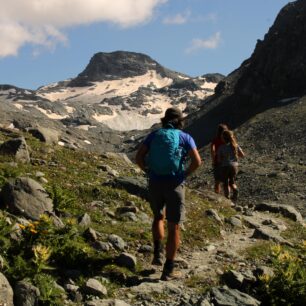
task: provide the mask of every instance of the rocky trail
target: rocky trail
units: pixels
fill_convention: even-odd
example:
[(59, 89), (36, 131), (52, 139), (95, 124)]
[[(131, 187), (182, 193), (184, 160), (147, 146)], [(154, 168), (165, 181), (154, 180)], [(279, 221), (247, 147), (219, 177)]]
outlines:
[[(277, 214), (271, 213), (272, 208), (267, 204), (265, 212), (248, 209), (244, 210), (242, 206), (235, 205), (221, 196), (215, 196), (216, 201), (225, 201), (237, 210), (237, 214), (227, 219), (220, 217), (216, 211), (212, 209), (207, 213), (218, 222), (222, 223), (226, 222), (231, 226), (229, 230), (221, 230), (221, 239), (206, 242), (206, 246), (198, 250), (186, 249), (183, 241), (176, 260), (176, 268), (182, 272), (182, 278), (169, 281), (160, 281), (162, 267), (147, 265), (147, 275), (139, 280), (139, 284), (118, 291), (118, 298), (129, 302), (133, 305), (220, 305), (260, 305), (259, 301), (244, 292), (247, 287), (256, 282), (256, 277), (268, 267), (259, 267), (255, 261), (250, 261), (248, 257), (248, 249), (255, 247), (265, 241), (272, 241), (277, 244), (292, 245), (292, 243), (282, 238), (281, 233), (287, 229), (287, 220), (283, 215), (285, 214), (295, 221), (303, 222), (300, 214), (292, 208), (282, 206), (284, 212)], [(223, 280), (224, 287), (214, 287), (221, 276)], [(207, 286), (213, 287), (208, 295), (203, 294)], [(183, 227), (183, 232), (187, 230)]]

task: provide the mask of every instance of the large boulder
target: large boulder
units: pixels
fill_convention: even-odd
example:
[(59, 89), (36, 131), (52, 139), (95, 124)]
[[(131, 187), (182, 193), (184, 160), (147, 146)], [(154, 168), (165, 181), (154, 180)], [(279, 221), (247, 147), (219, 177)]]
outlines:
[(34, 136), (32, 137), (34, 137), (45, 143), (50, 144), (57, 144), (59, 140), (60, 134), (57, 130), (43, 127), (39, 127), (35, 128), (32, 128), (28, 129), (28, 132)]
[(13, 299), (13, 290), (5, 276), (0, 272), (0, 305), (13, 306), (14, 306)]
[(220, 287), (216, 288), (212, 288), (210, 293), (211, 295), (211, 301), (213, 305), (224, 306), (255, 306), (260, 305), (260, 302), (251, 296), (236, 289), (230, 289), (226, 287)]
[(123, 189), (132, 194), (135, 195), (139, 196), (145, 199), (148, 199), (148, 188), (147, 179), (144, 177), (138, 176), (140, 177), (122, 177), (116, 178), (110, 183), (109, 183), (112, 187), (117, 188)]
[(20, 281), (16, 283), (14, 290), (14, 294), (15, 294), (14, 298), (15, 306), (34, 306), (38, 305), (38, 299), (40, 295), (39, 289), (31, 284), (27, 281)]
[(51, 199), (48, 194), (42, 186), (37, 182), (30, 178), (24, 177), (20, 177), (11, 182), (6, 183), (3, 187), (0, 194), (0, 199), (2, 203), (11, 213), (19, 215), (34, 220), (38, 220), (43, 213), (53, 211), (53, 204)]
[(18, 161), (26, 163), (30, 162), (30, 157), (27, 145), (25, 140), (24, 137), (18, 137), (20, 138), (15, 138), (7, 141), (1, 144), (0, 147), (0, 154), (5, 155), (10, 155), (12, 156)]

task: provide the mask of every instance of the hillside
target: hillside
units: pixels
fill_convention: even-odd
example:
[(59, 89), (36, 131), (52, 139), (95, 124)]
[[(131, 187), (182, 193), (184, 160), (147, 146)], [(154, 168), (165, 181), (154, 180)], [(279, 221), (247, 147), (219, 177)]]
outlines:
[[(302, 292), (298, 293), (292, 283), (283, 276), (271, 262), (275, 255), (291, 254), (287, 262), (301, 260), (298, 269), (304, 269), (305, 249), (302, 244), (306, 234), (301, 215), (285, 206), (265, 206), (265, 210), (279, 210), (279, 214), (263, 212), (261, 207), (250, 210), (240, 206), (233, 207), (231, 202), (207, 190), (191, 188), (187, 190), (187, 220), (184, 224), (182, 235), (183, 242), (176, 263), (183, 272), (183, 278), (178, 281), (164, 282), (159, 280), (161, 269), (151, 265), (151, 214), (146, 197), (146, 179), (139, 169), (123, 154), (112, 153), (96, 154), (44, 143), (27, 133), (2, 129), (0, 133), (0, 240), (1, 247), (0, 300), (10, 306), (24, 305), (25, 301), (34, 305), (198, 305), (210, 303), (214, 305), (259, 305), (259, 300), (267, 301), (281, 292), (276, 286), (272, 296), (264, 287), (265, 281), (262, 277), (273, 270), (276, 276), (270, 279), (273, 288), (272, 281), (285, 280), (291, 293), (289, 299), (303, 301), (306, 297)], [(304, 279), (292, 268), (297, 283)]]
[[(258, 42), (252, 55), (236, 70), (219, 83), (216, 89), (216, 94), (208, 98), (200, 111), (189, 116), (186, 130), (194, 136), (203, 153), (204, 161), (210, 164), (209, 148), (206, 147), (214, 136), (217, 125), (221, 122), (226, 123), (237, 132), (239, 142), (246, 152), (247, 156), (241, 163), (239, 178), (239, 184), (241, 188), (241, 200), (244, 205), (250, 205), (266, 200), (292, 205), (299, 208), (306, 217), (305, 169), (306, 133), (305, 82), (306, 74), (304, 57), (306, 44), (305, 34), (306, 22), (306, 1), (294, 1), (285, 6), (279, 14), (263, 40)], [(212, 177), (208, 167), (195, 184), (207, 184), (212, 186)]]

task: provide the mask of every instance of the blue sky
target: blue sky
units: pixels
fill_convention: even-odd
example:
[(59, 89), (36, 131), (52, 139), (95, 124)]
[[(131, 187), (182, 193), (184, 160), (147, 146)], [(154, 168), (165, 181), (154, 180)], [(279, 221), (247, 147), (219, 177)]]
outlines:
[(43, 85), (73, 77), (84, 69), (94, 53), (121, 50), (145, 53), (167, 68), (193, 76), (218, 72), (226, 75), (238, 67), (253, 52), (257, 39), (262, 39), (283, 6), (292, 1), (284, 0), (118, 0), (26, 0), (1, 0), (0, 21), (0, 84), (11, 84), (22, 88), (35, 89)]

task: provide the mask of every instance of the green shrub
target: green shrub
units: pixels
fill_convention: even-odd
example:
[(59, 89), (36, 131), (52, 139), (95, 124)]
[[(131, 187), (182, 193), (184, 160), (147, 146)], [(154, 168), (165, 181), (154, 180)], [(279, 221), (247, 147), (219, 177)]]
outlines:
[(48, 192), (53, 202), (55, 212), (64, 212), (70, 209), (71, 210), (75, 204), (76, 200), (74, 196), (61, 188), (57, 185), (53, 184), (50, 188), (47, 188), (47, 192)]
[(306, 305), (306, 245), (305, 240), (303, 245), (299, 247), (299, 253), (296, 255), (289, 251), (284, 249), (279, 245), (274, 246), (271, 248), (272, 266), (274, 270), (274, 275), (272, 276), (264, 274), (260, 276), (261, 285), (259, 291), (263, 302), (268, 305), (282, 305), (290, 306)]
[(40, 301), (39, 305), (54, 306), (62, 305), (63, 301), (62, 299), (63, 293), (63, 291), (59, 289), (56, 285), (55, 281), (51, 275), (43, 273), (35, 275), (35, 276), (33, 280), (35, 286), (37, 286), (40, 292), (40, 294), (39, 301)]

